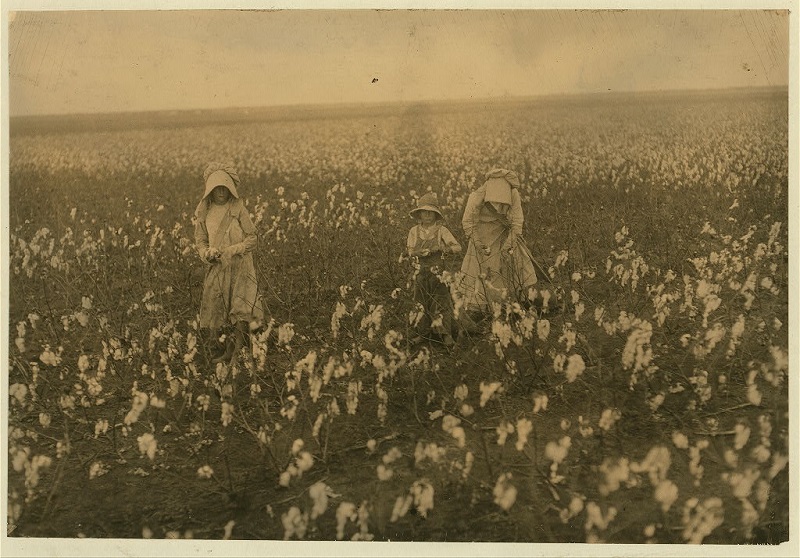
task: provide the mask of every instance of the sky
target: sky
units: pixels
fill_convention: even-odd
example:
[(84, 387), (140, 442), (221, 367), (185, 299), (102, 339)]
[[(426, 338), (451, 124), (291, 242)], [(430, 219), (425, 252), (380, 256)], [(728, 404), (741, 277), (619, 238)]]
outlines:
[(788, 85), (789, 17), (786, 11), (635, 10), (619, 11), (532, 10), (465, 10), (443, 11), (377, 10), (309, 10), (247, 11), (225, 10), (129, 11), (20, 11), (8, 13), (9, 115), (47, 114), (284, 105), (316, 103), (351, 103), (484, 98), (581, 93)]

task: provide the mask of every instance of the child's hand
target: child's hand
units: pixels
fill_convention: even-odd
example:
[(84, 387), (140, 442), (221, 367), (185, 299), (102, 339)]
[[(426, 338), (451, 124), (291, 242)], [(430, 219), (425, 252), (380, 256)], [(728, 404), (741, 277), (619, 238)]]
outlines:
[(214, 262), (218, 261), (221, 256), (221, 252), (216, 248), (207, 248), (205, 255), (205, 259), (210, 262)]
[(220, 260), (223, 264), (228, 265), (232, 262), (233, 257), (237, 255), (237, 251), (236, 246), (228, 246), (222, 250), (220, 256)]

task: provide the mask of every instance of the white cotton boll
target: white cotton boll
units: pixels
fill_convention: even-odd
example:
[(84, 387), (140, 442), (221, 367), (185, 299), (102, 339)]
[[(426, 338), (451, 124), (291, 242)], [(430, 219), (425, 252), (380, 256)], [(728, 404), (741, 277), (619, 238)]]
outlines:
[(393, 447), (383, 456), (382, 460), (385, 465), (389, 465), (398, 459), (402, 457), (402, 453), (397, 447)]
[(622, 415), (620, 411), (616, 409), (605, 409), (602, 413), (599, 421), (598, 426), (605, 431), (610, 430), (616, 422), (616, 421), (620, 419)]
[(780, 347), (772, 345), (770, 349), (771, 356), (773, 357), (775, 370), (784, 372), (788, 371), (788, 352)]
[(569, 504), (568, 509), (571, 516), (573, 517), (577, 515), (583, 511), (584, 507), (584, 499), (577, 496), (573, 496)]
[(381, 481), (387, 481), (391, 479), (394, 475), (394, 470), (388, 467), (383, 464), (379, 464), (376, 469), (378, 479)]
[(736, 472), (724, 475), (723, 478), (726, 478), (731, 487), (733, 496), (739, 499), (748, 499), (752, 491), (753, 485), (760, 475), (760, 473), (756, 468), (752, 467), (742, 472)]
[(313, 456), (308, 452), (302, 451), (296, 461), (297, 467), (300, 472), (300, 477), (304, 471), (305, 472), (311, 469), (314, 463)]
[(655, 486), (662, 480), (664, 480), (671, 465), (671, 455), (669, 449), (664, 446), (656, 446), (651, 448), (643, 461), (631, 464), (631, 470), (636, 473), (648, 473), (649, 479), (652, 485)]
[(577, 354), (573, 354), (568, 358), (565, 373), (568, 383), (572, 383), (581, 375), (582, 375), (586, 368), (583, 358)]
[(743, 424), (739, 423), (734, 428), (735, 435), (734, 440), (734, 448), (737, 450), (741, 450), (746, 444), (749, 439), (751, 433), (750, 428)]
[(752, 450), (751, 455), (756, 462), (761, 463), (766, 463), (769, 459), (771, 455), (770, 449), (761, 443)]
[(474, 462), (474, 455), (472, 452), (468, 451), (465, 456), (464, 466), (462, 473), (462, 478), (466, 479), (470, 475)]
[(661, 506), (662, 511), (666, 514), (678, 498), (678, 487), (671, 480), (662, 480), (656, 487), (654, 493), (654, 498)]
[(89, 469), (89, 479), (92, 480), (107, 473), (108, 469), (103, 463), (99, 461), (94, 461), (91, 465)]
[(517, 496), (517, 490), (515, 486), (508, 484), (501, 494), (495, 495), (495, 503), (499, 506), (505, 511), (508, 511), (514, 504), (516, 500)]
[(101, 435), (107, 433), (109, 426), (108, 420), (104, 419), (99, 419), (95, 425), (95, 438), (97, 438)]
[(769, 470), (768, 475), (768, 479), (771, 480), (781, 472), (788, 464), (788, 456), (781, 454), (775, 453), (777, 454), (773, 454), (773, 462)]
[(516, 427), (517, 437), (517, 441), (515, 446), (518, 451), (522, 451), (527, 442), (527, 438), (533, 429), (533, 425), (531, 421), (527, 419), (523, 418), (517, 421)]
[(214, 473), (213, 468), (208, 465), (204, 465), (197, 470), (197, 474), (198, 478), (203, 479), (211, 479)]
[(619, 489), (622, 483), (629, 481), (630, 475), (630, 465), (627, 458), (616, 459), (606, 458), (601, 465), (599, 469), (605, 476), (605, 482), (598, 488), (601, 495), (605, 496)]
[(309, 495), (313, 501), (313, 505), (310, 516), (312, 520), (324, 514), (327, 509), (330, 490), (328, 486), (321, 481), (316, 483), (309, 488)]
[(561, 464), (567, 456), (571, 445), (571, 437), (564, 437), (558, 442), (549, 442), (545, 448), (545, 457), (550, 460), (555, 464)]
[(752, 405), (756, 406), (760, 406), (762, 399), (762, 395), (758, 388), (755, 384), (750, 384), (747, 389), (747, 399)]
[(142, 455), (146, 455), (150, 460), (154, 460), (157, 449), (157, 443), (153, 435), (149, 433), (145, 433), (137, 438), (138, 446), (139, 450)]
[(480, 387), (481, 395), (479, 405), (482, 409), (493, 396), (501, 391), (502, 385), (500, 382), (490, 382), (492, 383), (481, 382)]
[(11, 461), (13, 468), (16, 472), (22, 472), (24, 468), (30, 464), (28, 459), (30, 452), (30, 448), (26, 447), (18, 448), (11, 449), (10, 452), (12, 455)]
[(542, 393), (534, 395), (534, 404), (533, 413), (538, 413), (541, 411), (546, 411), (548, 405), (549, 399), (547, 395)]
[(609, 507), (605, 515), (603, 514), (600, 506), (593, 502), (589, 502), (586, 506), (586, 521), (584, 527), (586, 531), (588, 531), (595, 527), (601, 531), (605, 531), (612, 520), (616, 517), (617, 511), (615, 507)]
[(672, 438), (673, 443), (677, 448), (682, 449), (688, 449), (689, 445), (689, 441), (687, 436), (680, 432), (677, 431), (673, 433)]
[(411, 488), (411, 492), (414, 498), (414, 504), (418, 512), (421, 517), (427, 517), (427, 512), (433, 509), (434, 505), (434, 488), (428, 483), (424, 481), (415, 481)]
[(19, 383), (15, 383), (10, 386), (9, 391), (9, 395), (17, 402), (15, 403), (21, 406), (24, 405), (28, 394), (28, 388), (25, 384)]
[(517, 489), (509, 482), (512, 475), (509, 473), (505, 473), (499, 477), (493, 490), (494, 499), (494, 503), (501, 507), (504, 511), (508, 511), (515, 503), (517, 496)]
[(221, 403), (221, 415), (220, 419), (223, 426), (228, 426), (233, 419), (233, 414), (236, 406), (226, 402)]
[(497, 443), (501, 446), (505, 444), (508, 435), (514, 431), (514, 427), (510, 423), (504, 422), (497, 426), (496, 431), (498, 435), (498, 439)]
[(724, 452), (723, 457), (727, 466), (733, 469), (738, 468), (739, 459), (738, 454), (733, 450), (729, 448)]
[(465, 431), (463, 427), (459, 426), (454, 428), (450, 432), (451, 436), (455, 439), (457, 443), (457, 447), (464, 448), (466, 444), (466, 440)]
[[(294, 536), (298, 539), (304, 539), (308, 526), (308, 513), (300, 513), (300, 509), (296, 506), (292, 506), (286, 513), (282, 514), (281, 520), (285, 530), (284, 535), (284, 540), (287, 540)], [(234, 521), (230, 521), (229, 524), (232, 531)], [(227, 526), (226, 527), (226, 533), (229, 537)]]
[(540, 319), (537, 323), (537, 335), (541, 341), (545, 341), (548, 339), (550, 332), (550, 322), (546, 319)]
[(397, 498), (395, 502), (390, 520), (391, 523), (394, 523), (407, 514), (413, 502), (413, 498), (409, 495), (402, 496), (402, 495)]
[(342, 540), (344, 537), (344, 529), (348, 521), (355, 521), (357, 518), (357, 513), (355, 504), (348, 502), (342, 502), (337, 509), (336, 513), (337, 527), (337, 540)]
[(665, 393), (658, 393), (648, 400), (647, 401), (648, 406), (650, 407), (652, 411), (656, 411), (660, 407), (662, 406), (665, 400)]

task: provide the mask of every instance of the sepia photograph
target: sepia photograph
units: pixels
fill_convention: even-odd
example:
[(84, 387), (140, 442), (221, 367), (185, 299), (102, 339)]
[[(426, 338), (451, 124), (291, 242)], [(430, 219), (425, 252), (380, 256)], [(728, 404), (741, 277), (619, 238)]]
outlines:
[(342, 2), (73, 2), (8, 0), (2, 5), (2, 268), (0, 275), (3, 556), (415, 556), (795, 556), (800, 552), (797, 501), (798, 386), (788, 366), (797, 362), (798, 1), (689, 3), (427, 2), (346, 4)]

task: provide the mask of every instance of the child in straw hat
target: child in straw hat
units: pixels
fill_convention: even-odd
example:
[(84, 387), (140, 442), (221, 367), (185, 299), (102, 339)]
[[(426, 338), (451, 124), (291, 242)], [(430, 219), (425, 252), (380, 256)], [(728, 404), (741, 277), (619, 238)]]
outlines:
[(412, 339), (412, 343), (417, 343), (428, 337), (433, 330), (440, 335), (443, 343), (447, 346), (454, 345), (452, 330), (453, 305), (449, 286), (440, 279), (444, 255), (461, 252), (461, 246), (450, 231), (442, 224), (443, 216), (435, 193), (429, 192), (419, 198), (416, 208), (409, 213), (418, 222), (409, 232), (407, 242), (408, 255), (417, 259), (418, 267), (415, 277), (414, 300), (423, 307), (423, 315), (417, 325), (417, 335)]

